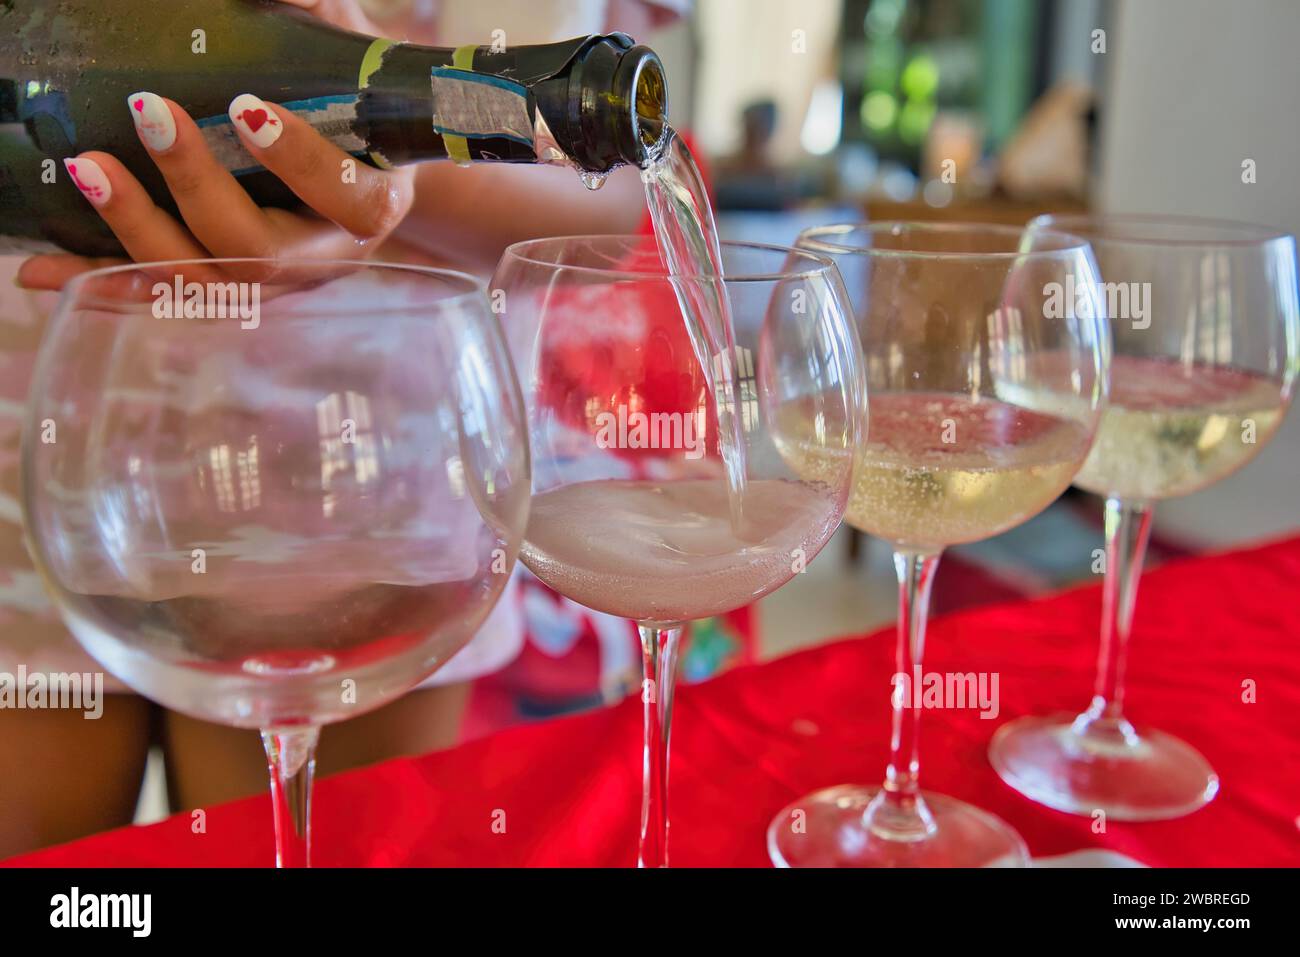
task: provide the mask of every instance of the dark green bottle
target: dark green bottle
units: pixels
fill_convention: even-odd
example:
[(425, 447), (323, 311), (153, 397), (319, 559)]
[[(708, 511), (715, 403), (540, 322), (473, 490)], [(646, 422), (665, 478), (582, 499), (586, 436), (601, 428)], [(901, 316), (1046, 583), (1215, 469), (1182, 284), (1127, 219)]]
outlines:
[(247, 92), (290, 108), (359, 160), (381, 167), (438, 159), (564, 164), (597, 174), (627, 163), (643, 167), (656, 160), (666, 141), (667, 98), (662, 65), (655, 53), (619, 33), (533, 46), (436, 48), (380, 40), (332, 27), (293, 7), (255, 0), (0, 0), (0, 252), (32, 249), (43, 240), (84, 255), (120, 255), (121, 247), (65, 174), (61, 160), (92, 148), (109, 152), (127, 165), (163, 208), (175, 209), (163, 180), (137, 138), (125, 97), (143, 89), (174, 99), (196, 119), (216, 153), (260, 205), (290, 207), (298, 201), (281, 181), (254, 163), (231, 129), (226, 111), (234, 96)]

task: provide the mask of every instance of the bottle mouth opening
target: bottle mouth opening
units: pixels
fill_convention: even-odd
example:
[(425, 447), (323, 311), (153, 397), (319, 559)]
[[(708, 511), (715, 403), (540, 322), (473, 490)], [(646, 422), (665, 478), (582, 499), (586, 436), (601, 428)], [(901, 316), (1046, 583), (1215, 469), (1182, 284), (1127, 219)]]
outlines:
[[(643, 169), (657, 161), (664, 151), (669, 137), (667, 81), (662, 63), (656, 54), (647, 47), (638, 45), (623, 54), (613, 85), (613, 91), (631, 107), (632, 135), (630, 144), (637, 165)], [(631, 161), (633, 156), (625, 156)]]
[(662, 153), (668, 136), (668, 110), (667, 85), (662, 64), (656, 55), (646, 50), (646, 55), (638, 60), (633, 83), (633, 120), (635, 133), (648, 158), (653, 161)]

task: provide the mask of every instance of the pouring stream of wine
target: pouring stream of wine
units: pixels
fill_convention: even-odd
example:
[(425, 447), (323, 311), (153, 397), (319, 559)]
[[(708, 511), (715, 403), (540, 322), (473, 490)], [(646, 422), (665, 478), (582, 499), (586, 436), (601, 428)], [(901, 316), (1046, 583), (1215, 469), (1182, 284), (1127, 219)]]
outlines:
[(738, 375), (738, 358), (729, 300), (724, 282), (720, 244), (713, 214), (699, 169), (684, 142), (670, 129), (667, 146), (659, 160), (641, 172), (660, 256), (669, 274), (691, 343), (705, 375), (714, 402), (719, 432), (719, 447), (724, 466), (733, 529), (738, 535), (743, 529), (742, 499), (746, 484), (744, 436), (739, 411), (743, 395)]

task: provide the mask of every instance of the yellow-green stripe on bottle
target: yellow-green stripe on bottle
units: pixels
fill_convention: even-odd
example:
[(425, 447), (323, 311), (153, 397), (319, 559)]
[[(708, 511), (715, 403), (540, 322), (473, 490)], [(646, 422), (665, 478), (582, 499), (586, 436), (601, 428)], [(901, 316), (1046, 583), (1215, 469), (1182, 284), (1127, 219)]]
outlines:
[[(394, 41), (382, 38), (377, 38), (368, 47), (361, 63), (358, 80), (358, 90), (365, 90), (369, 85), (371, 78), (382, 65), (384, 53), (394, 45)], [(393, 169), (392, 165), (381, 153), (371, 150), (367, 155), (376, 166), (382, 169)]]

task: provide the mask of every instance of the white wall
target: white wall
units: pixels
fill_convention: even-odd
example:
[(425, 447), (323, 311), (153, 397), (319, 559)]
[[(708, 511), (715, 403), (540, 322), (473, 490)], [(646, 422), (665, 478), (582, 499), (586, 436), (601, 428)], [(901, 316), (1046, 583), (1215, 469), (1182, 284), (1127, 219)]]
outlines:
[[(841, 0), (699, 0), (697, 22), (702, 59), (697, 79), (695, 133), (704, 150), (713, 157), (733, 152), (740, 143), (741, 109), (759, 99), (772, 99), (778, 106), (778, 123), (772, 152), (778, 163), (801, 159), (800, 134), (813, 89), (821, 79), (837, 76), (837, 48), (842, 7)], [(794, 41), (795, 31), (800, 31), (798, 46)]]
[[(1099, 198), (1102, 210), (1200, 215), (1251, 221), (1300, 233), (1300, 0), (1114, 0), (1107, 36), (1107, 68), (1102, 74), (1104, 103)], [(1156, 526), (1193, 542), (1219, 545), (1300, 530), (1300, 414), (1294, 410), (1272, 442), (1246, 470), (1197, 495), (1160, 504)], [(1241, 163), (1246, 157), (1256, 161), (1257, 183), (1241, 183)]]

